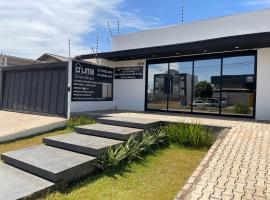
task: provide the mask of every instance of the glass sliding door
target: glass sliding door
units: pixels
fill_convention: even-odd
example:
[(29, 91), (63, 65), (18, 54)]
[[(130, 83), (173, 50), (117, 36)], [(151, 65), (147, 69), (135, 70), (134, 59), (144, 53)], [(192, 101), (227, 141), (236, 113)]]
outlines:
[(169, 81), (168, 69), (168, 65), (167, 63), (165, 64), (152, 64), (148, 65), (148, 75), (147, 96), (147, 107), (148, 109), (159, 110), (167, 110), (168, 99), (169, 87), (170, 86)]
[(192, 74), (193, 62), (176, 62), (174, 63), (169, 63), (169, 74), (168, 72), (170, 79), (170, 87), (168, 107), (169, 111), (174, 111), (191, 112), (192, 96)]
[(254, 110), (255, 88), (255, 56), (242, 56), (240, 57), (232, 57), (223, 59), (222, 87), (222, 114), (228, 114), (246, 116), (254, 116)]
[(208, 113), (220, 114), (220, 86), (221, 64), (221, 59), (212, 59), (210, 60), (198, 60), (194, 62), (194, 73), (193, 84), (194, 88), (193, 107), (193, 112)]
[(150, 110), (173, 111), (179, 112), (202, 113), (221, 115), (232, 115), (244, 117), (255, 117), (254, 109), (256, 94), (256, 52), (248, 52), (246, 53), (228, 54), (213, 56), (215, 55), (183, 58), (168, 58), (161, 61), (162, 63), (148, 64), (147, 100), (146, 104), (146, 108)]

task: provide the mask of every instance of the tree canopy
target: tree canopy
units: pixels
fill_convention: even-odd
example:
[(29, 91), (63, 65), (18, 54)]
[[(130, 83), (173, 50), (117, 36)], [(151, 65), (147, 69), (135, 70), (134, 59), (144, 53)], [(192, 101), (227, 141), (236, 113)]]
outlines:
[(202, 81), (198, 82), (195, 86), (195, 93), (197, 97), (204, 99), (212, 97), (213, 93), (213, 89), (210, 83), (206, 81)]

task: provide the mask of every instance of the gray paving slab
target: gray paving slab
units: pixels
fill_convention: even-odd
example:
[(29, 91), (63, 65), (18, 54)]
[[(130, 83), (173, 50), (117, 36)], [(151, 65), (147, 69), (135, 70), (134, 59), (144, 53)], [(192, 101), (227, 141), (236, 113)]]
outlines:
[(142, 133), (143, 129), (134, 128), (118, 126), (111, 125), (105, 124), (96, 123), (96, 124), (87, 125), (75, 127), (75, 131), (82, 134), (92, 135), (97, 136), (115, 139), (120, 140), (127, 140), (130, 136), (134, 134), (138, 134)]
[(54, 182), (59, 182), (63, 181), (66, 182), (73, 180), (90, 173), (95, 169), (95, 165), (96, 157), (89, 156), (65, 150), (43, 145), (39, 145), (34, 147), (8, 152), (1, 155), (4, 162), (11, 165), (36, 175)]
[(134, 117), (113, 116), (112, 116), (110, 117), (104, 117), (97, 119), (97, 121), (104, 124), (108, 124), (112, 125), (130, 127), (144, 129), (146, 129), (159, 126), (162, 122), (158, 120), (153, 119), (149, 119)]
[(103, 153), (106, 152), (109, 147), (114, 147), (123, 143), (125, 142), (123, 141), (106, 138), (88, 135), (86, 135), (75, 133), (71, 133), (69, 134), (65, 134), (51, 137), (43, 138), (43, 142), (47, 145), (49, 145), (55, 147), (77, 152), (89, 155), (98, 156)]
[(53, 187), (54, 183), (53, 183), (26, 172), (11, 166), (3, 163), (1, 163), (0, 166), (0, 199), (3, 200), (11, 200), (20, 199), (25, 197), (32, 196), (40, 192), (42, 192), (48, 190), (52, 187)]

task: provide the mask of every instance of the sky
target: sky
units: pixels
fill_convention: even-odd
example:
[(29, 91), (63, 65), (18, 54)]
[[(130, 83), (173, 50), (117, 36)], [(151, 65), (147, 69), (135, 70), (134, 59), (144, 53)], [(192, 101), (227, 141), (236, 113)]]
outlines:
[(71, 40), (71, 56), (91, 53), (97, 50), (100, 52), (109, 51), (111, 47), (111, 35), (108, 26), (108, 22), (111, 28), (112, 35), (118, 35), (118, 20), (120, 27), (120, 34), (125, 34), (138, 31), (181, 23), (181, 5), (184, 4), (184, 23), (211, 18), (270, 8), (270, 0), (183, 0), (85, 0), (0, 0), (0, 53), (16, 56), (36, 59), (45, 52), (64, 56), (68, 56), (69, 48), (68, 41)]

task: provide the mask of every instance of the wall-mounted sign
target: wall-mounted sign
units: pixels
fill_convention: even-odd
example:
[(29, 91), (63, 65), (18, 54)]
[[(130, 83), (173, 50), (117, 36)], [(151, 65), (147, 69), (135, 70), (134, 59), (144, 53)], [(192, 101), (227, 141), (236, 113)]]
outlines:
[(143, 79), (143, 67), (141, 66), (135, 66), (133, 67), (123, 67), (115, 68), (115, 79)]
[(113, 100), (113, 69), (108, 67), (100, 66), (84, 62), (72, 60), (72, 101), (109, 101)]

